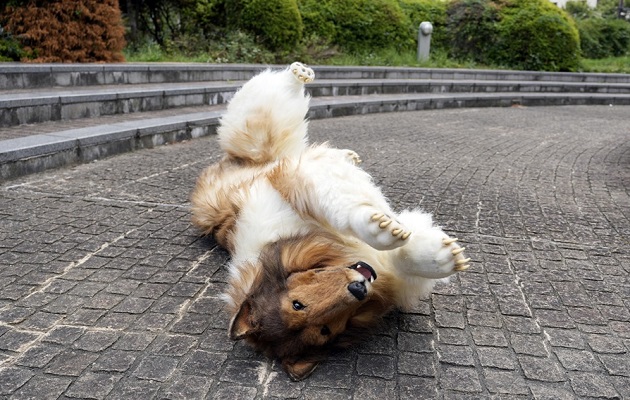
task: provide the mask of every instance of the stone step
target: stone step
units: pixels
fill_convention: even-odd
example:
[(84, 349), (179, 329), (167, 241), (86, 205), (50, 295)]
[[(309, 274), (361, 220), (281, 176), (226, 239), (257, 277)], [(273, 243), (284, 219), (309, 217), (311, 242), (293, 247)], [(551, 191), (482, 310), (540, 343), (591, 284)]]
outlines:
[[(0, 140), (0, 179), (10, 179), (24, 175), (62, 166), (85, 162), (116, 154), (194, 138), (214, 133), (224, 106), (218, 105), (210, 108), (188, 108), (186, 112), (174, 113), (170, 110), (145, 114), (133, 119), (126, 115), (93, 120), (87, 125), (65, 130), (60, 126), (38, 134)], [(321, 96), (312, 99), (309, 118), (313, 119), (362, 114), (411, 110), (469, 107), (538, 106), (547, 105), (630, 105), (630, 93), (518, 93), (494, 92), (490, 93), (409, 93), (354, 96)]]
[[(244, 81), (226, 82), (211, 82), (191, 82), (148, 84), (92, 86), (0, 91), (0, 127), (8, 127), (26, 124), (33, 124), (51, 121), (72, 120), (110, 115), (162, 110), (173, 108), (225, 104)], [(412, 93), (442, 93), (527, 92), (572, 93), (630, 93), (630, 83), (570, 82), (550, 81), (437, 79), (319, 79), (306, 87), (312, 97)]]
[[(245, 64), (138, 63), (114, 64), (39, 64), (1, 63), (0, 68), (0, 90), (26, 89), (107, 85), (118, 85), (179, 82), (239, 81), (247, 80), (268, 66)], [(390, 67), (324, 66), (313, 66), (319, 79), (449, 79), (519, 81), (595, 82), (604, 83), (630, 83), (630, 75), (626, 74), (549, 72), (457, 69)], [(285, 66), (274, 65), (268, 67), (281, 68)]]

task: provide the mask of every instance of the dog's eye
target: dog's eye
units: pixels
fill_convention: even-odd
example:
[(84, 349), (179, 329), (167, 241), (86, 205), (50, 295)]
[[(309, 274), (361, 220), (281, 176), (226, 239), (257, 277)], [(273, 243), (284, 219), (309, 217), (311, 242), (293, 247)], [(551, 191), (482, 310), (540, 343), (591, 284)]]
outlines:
[(323, 326), (321, 329), (321, 335), (327, 336), (331, 334), (331, 332), (328, 326)]
[(305, 306), (303, 304), (296, 300), (294, 300), (292, 304), (293, 304), (293, 309), (297, 311), (299, 311), (305, 308)]

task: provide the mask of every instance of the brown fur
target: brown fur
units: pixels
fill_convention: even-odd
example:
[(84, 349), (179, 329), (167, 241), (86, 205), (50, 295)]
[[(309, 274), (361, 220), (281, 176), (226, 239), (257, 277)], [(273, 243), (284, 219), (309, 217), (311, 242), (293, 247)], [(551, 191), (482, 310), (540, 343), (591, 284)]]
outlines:
[[(395, 278), (387, 273), (380, 273), (366, 299), (359, 301), (348, 292), (348, 285), (356, 278), (349, 266), (359, 261), (353, 254), (358, 249), (340, 245), (339, 240), (325, 233), (321, 233), (277, 241), (267, 246), (260, 258), (258, 272), (251, 289), (244, 297), (242, 305), (233, 320), (230, 333), (232, 339), (244, 339), (259, 351), (271, 357), (276, 357), (281, 360), (284, 368), (292, 378), (297, 380), (305, 378), (333, 347), (344, 347), (365, 336), (369, 329), (380, 321), (380, 317), (391, 309), (395, 296), (393, 290)], [(306, 307), (302, 310), (294, 310), (293, 301), (298, 301)], [(234, 287), (240, 284), (232, 282)]]

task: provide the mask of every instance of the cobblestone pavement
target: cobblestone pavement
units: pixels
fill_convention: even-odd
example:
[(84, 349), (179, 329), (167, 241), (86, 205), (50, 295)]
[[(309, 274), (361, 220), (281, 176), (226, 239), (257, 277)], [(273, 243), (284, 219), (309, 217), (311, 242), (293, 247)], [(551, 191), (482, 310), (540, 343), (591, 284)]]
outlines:
[(432, 212), (448, 233), (458, 236), (475, 262), (412, 312), (391, 314), (385, 327), (364, 344), (332, 356), (307, 381), (291, 383), (278, 365), (227, 339), (227, 317), (217, 296), (224, 288), (226, 254), (207, 239), (200, 238), (190, 224), (187, 198), (199, 170), (219, 158), (215, 136), (128, 154), (79, 166), (30, 176), (0, 185), (0, 398), (106, 398), (257, 399), (268, 398), (334, 399), (505, 398), (565, 399), (582, 398), (630, 398), (630, 118), (629, 107), (556, 107), (536, 108), (468, 109), (396, 113), (311, 121), (312, 141), (330, 140), (335, 146), (353, 148), (398, 209), (419, 206)]

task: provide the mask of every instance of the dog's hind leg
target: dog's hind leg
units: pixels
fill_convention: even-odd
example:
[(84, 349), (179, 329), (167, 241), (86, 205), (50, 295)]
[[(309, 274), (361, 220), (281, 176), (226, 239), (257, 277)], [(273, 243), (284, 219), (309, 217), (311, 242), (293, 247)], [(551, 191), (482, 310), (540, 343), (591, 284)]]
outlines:
[(334, 231), (352, 235), (379, 250), (389, 250), (404, 245), (411, 233), (407, 228), (400, 223), (380, 190), (374, 185), (370, 176), (355, 165), (358, 161), (358, 155), (352, 151), (335, 149), (322, 145), (308, 149), (299, 160), (288, 160), (273, 170), (268, 176), (271, 183), (303, 218), (315, 219), (320, 225), (331, 227)]
[(305, 119), (308, 111), (310, 97), (305, 94), (304, 84), (314, 80), (314, 71), (301, 63), (296, 62), (286, 69), (281, 71), (266, 70), (249, 80), (234, 96), (229, 103), (226, 113), (222, 116), (218, 130), (219, 144), (231, 159), (246, 162), (250, 164), (260, 164), (269, 163), (285, 157), (297, 157), (305, 150), (307, 141), (307, 129), (308, 123)]

